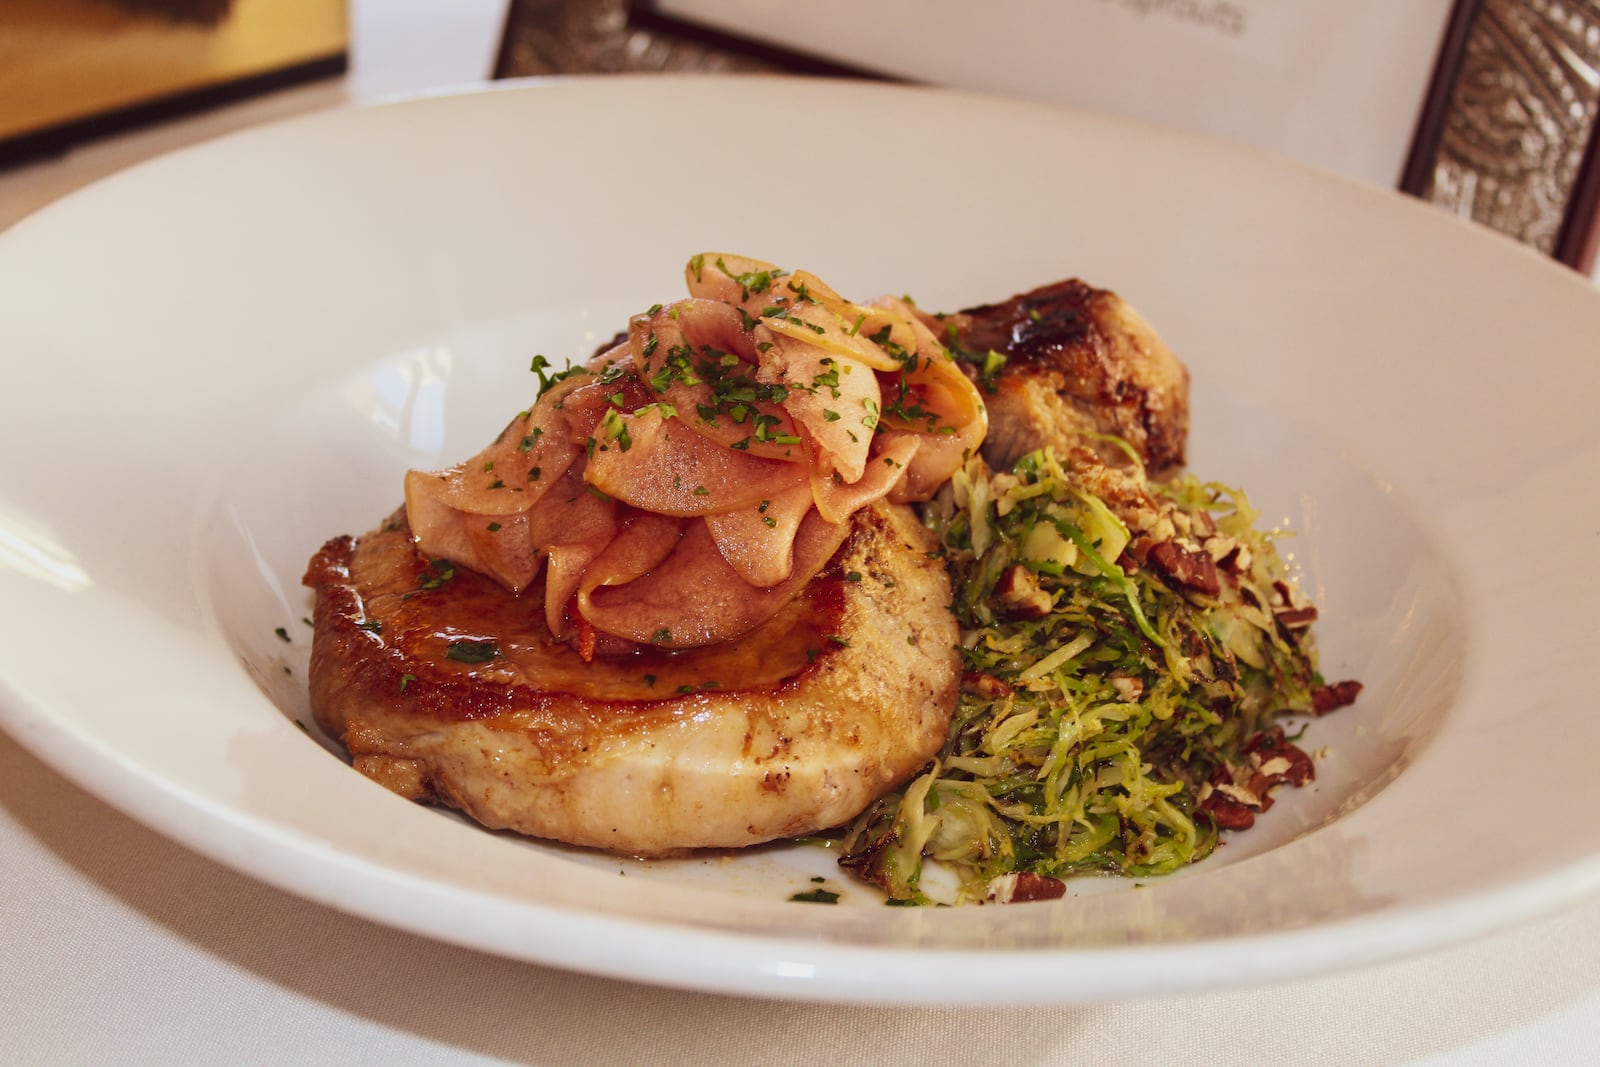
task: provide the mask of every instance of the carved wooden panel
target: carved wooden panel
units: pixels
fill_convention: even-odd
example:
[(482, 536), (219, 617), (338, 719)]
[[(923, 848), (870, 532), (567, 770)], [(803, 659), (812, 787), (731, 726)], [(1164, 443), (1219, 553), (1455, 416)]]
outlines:
[(1593, 174), (1586, 163), (1600, 100), (1600, 0), (1478, 0), (1464, 4), (1441, 64), (1431, 122), (1425, 117), (1408, 182), (1412, 192), (1586, 270), (1592, 258)]

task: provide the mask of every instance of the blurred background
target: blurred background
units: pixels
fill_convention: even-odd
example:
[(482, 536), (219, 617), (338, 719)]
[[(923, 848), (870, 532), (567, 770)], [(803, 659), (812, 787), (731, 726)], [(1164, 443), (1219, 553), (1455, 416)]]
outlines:
[(1293, 4), (1254, 0), (995, 0), (977, 6), (957, 0), (810, 0), (802, 26), (782, 0), (0, 0), (0, 225), (128, 163), (238, 127), (292, 114), (499, 78), (619, 72), (774, 72), (899, 79), (1054, 100), (1221, 137), (1293, 157), (1356, 180), (1394, 187), (1476, 220), (1592, 275), (1599, 178), (1591, 134), (1600, 100), (1600, 0), (1302, 0)]

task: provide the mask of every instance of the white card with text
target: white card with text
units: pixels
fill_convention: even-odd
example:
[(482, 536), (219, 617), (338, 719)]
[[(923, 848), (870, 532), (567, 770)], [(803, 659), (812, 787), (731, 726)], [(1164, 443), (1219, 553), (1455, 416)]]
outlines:
[(1455, 0), (862, 0), (658, 0), (652, 5), (659, 14), (772, 46), (907, 79), (1053, 100), (1256, 145), (1360, 180), (1392, 187), (1398, 184)]

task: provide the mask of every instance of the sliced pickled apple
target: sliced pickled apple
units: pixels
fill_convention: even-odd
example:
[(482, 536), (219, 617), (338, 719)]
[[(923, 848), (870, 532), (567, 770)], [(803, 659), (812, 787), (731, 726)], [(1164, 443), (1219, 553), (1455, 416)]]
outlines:
[(547, 625), (552, 633), (565, 640), (572, 632), (566, 617), (567, 609), (590, 564), (610, 543), (619, 529), (618, 506), (614, 500), (586, 491), (580, 468), (574, 464), (538, 507), (528, 513), (530, 540), (546, 554), (544, 611)]
[(597, 631), (640, 644), (677, 648), (696, 647), (736, 639), (750, 632), (797, 596), (843, 543), (851, 528), (851, 524), (829, 524), (812, 511), (802, 522), (794, 541), (794, 562), (789, 578), (765, 589), (746, 582), (723, 557), (704, 522), (687, 523), (671, 554), (642, 578), (621, 585), (592, 587), (580, 600), (581, 614)]
[(773, 332), (794, 340), (816, 345), (836, 355), (864, 364), (873, 370), (892, 371), (901, 366), (899, 362), (857, 329), (857, 320), (845, 318), (844, 313), (820, 304), (785, 305), (781, 312), (764, 316), (760, 323)]
[(947, 435), (954, 432), (966, 446), (976, 447), (987, 434), (987, 409), (977, 388), (956, 364), (944, 347), (911, 305), (898, 298), (886, 297), (879, 301), (890, 318), (881, 321), (892, 324), (889, 344), (904, 345), (911, 358), (905, 360), (896, 379), (884, 381), (885, 401), (884, 425), (892, 427)]
[(914, 309), (897, 298), (883, 297), (873, 304), (865, 305), (853, 304), (847, 313), (853, 314), (852, 323), (860, 322), (857, 333), (878, 347), (893, 366), (878, 369), (897, 369), (910, 354), (918, 352), (921, 338), (917, 329), (918, 322)]
[(920, 450), (923, 436), (893, 431), (875, 437), (870, 460), (862, 476), (852, 482), (832, 475), (825, 470), (813, 467), (810, 486), (812, 496), (818, 515), (830, 522), (844, 522), (858, 510), (881, 498), (891, 495), (903, 481), (905, 472)]
[[(584, 441), (606, 404), (595, 378), (579, 375), (557, 384), (548, 395), (550, 400), (516, 416), (488, 446), (466, 461), (435, 472), (409, 471), (406, 481), (407, 495), (424, 494), (449, 508), (473, 515), (497, 517), (528, 510), (583, 452)], [(414, 530), (419, 527), (416, 518), (410, 519)]]
[(618, 417), (619, 432), (590, 454), (583, 476), (587, 484), (614, 499), (641, 509), (671, 516), (701, 516), (755, 506), (778, 490), (806, 482), (806, 470), (798, 444), (794, 447), (796, 462), (769, 459), (720, 445), (697, 433), (683, 417), (666, 417), (658, 405)]
[(794, 539), (801, 523), (812, 506), (812, 489), (806, 481), (791, 488), (776, 492), (753, 507), (707, 516), (704, 521), (722, 556), (745, 581), (760, 587), (769, 587), (787, 579), (792, 572)]
[[(404, 479), (407, 522), (416, 536), (427, 546), (428, 553), (436, 559), (452, 561), (489, 576), (515, 594), (531, 585), (545, 558), (530, 539), (527, 512), (484, 513), (462, 510), (452, 506), (442, 491), (439, 475), (410, 470)], [(501, 494), (502, 500), (509, 500), (509, 494)]]
[(587, 567), (577, 593), (580, 605), (587, 601), (589, 594), (601, 587), (625, 584), (642, 577), (671, 555), (690, 520), (634, 510), (620, 523), (617, 532)]
[(957, 433), (977, 444), (987, 431), (987, 411), (977, 388), (948, 355), (942, 353), (932, 358), (918, 357), (914, 364), (909, 364), (897, 375), (884, 377), (880, 382), (885, 397), (884, 424), (891, 427), (944, 434)]
[(753, 302), (759, 307), (772, 301), (762, 299), (787, 272), (771, 263), (726, 253), (700, 253), (690, 259), (684, 273), (690, 297), (719, 301), (735, 307), (744, 307)]
[(969, 437), (953, 434), (920, 433), (906, 430), (888, 429), (879, 436), (885, 439), (885, 448), (897, 437), (912, 438), (919, 446), (906, 464), (902, 477), (889, 492), (888, 499), (894, 503), (910, 503), (930, 500), (955, 471), (959, 470), (970, 455), (975, 454), (981, 437), (974, 443)]
[(765, 382), (785, 384), (788, 394), (783, 406), (811, 442), (813, 460), (830, 472), (837, 471), (847, 481), (856, 481), (862, 475), (881, 410), (881, 394), (877, 377), (869, 368), (809, 343), (781, 337), (764, 355), (759, 377)]
[(787, 392), (761, 380), (757, 374), (760, 347), (773, 345), (774, 337), (759, 325), (748, 331), (737, 309), (712, 299), (692, 298), (629, 320), (629, 347), (644, 385), (691, 429), (718, 445), (764, 458), (786, 460), (798, 458), (796, 429), (791, 417), (778, 398)]

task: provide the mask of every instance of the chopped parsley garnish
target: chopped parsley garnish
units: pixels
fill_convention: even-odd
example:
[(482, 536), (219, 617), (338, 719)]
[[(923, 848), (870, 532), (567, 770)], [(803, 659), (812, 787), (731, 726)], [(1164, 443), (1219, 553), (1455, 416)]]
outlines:
[(552, 373), (547, 373), (552, 366), (549, 360), (542, 355), (535, 355), (532, 359), (529, 370), (539, 377), (539, 386), (538, 395), (541, 396), (558, 383), (574, 375), (590, 373), (581, 365), (574, 365), (564, 370)]
[(456, 641), (451, 643), (446, 652), (446, 657), (457, 662), (476, 665), (492, 661), (501, 655), (500, 649), (492, 642)]
[(450, 561), (440, 558), (432, 560), (419, 578), (418, 587), (424, 590), (436, 589), (455, 577), (455, 570)]
[(607, 410), (602, 422), (603, 427), (608, 437), (616, 441), (621, 451), (626, 452), (632, 447), (631, 433), (620, 412), (613, 408)]
[[(764, 293), (769, 291), (775, 280), (786, 276), (787, 272), (777, 269), (753, 271), (741, 274), (737, 274), (730, 269), (720, 256), (716, 261), (716, 266), (741, 286), (741, 300), (748, 300), (750, 293)], [(696, 281), (700, 280), (697, 270)]]
[(821, 888), (795, 893), (789, 898), (791, 901), (824, 904), (836, 904), (840, 898), (840, 893)]

